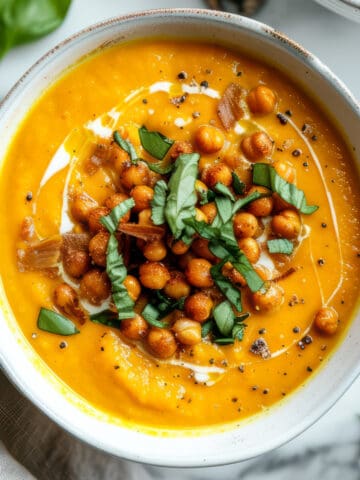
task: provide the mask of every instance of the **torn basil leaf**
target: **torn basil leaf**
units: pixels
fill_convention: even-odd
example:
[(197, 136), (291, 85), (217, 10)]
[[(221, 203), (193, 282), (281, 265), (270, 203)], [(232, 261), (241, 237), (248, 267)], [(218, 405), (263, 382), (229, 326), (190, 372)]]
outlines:
[(80, 333), (73, 322), (67, 318), (60, 314), (56, 312), (42, 307), (40, 310), (37, 321), (37, 327), (42, 330), (54, 334), (67, 336)]
[(134, 147), (130, 141), (123, 139), (118, 131), (115, 131), (113, 134), (114, 141), (118, 144), (118, 146), (128, 153), (132, 164), (136, 164), (138, 160), (138, 156)]
[(135, 206), (135, 202), (132, 198), (128, 198), (114, 207), (111, 211), (109, 215), (101, 217), (100, 221), (110, 233), (115, 233), (117, 229), (120, 219), (130, 210)]
[(160, 133), (155, 131), (149, 131), (144, 125), (138, 130), (141, 143), (143, 147), (150, 155), (159, 160), (163, 159), (173, 144), (175, 140), (172, 140)]
[(147, 165), (149, 169), (161, 175), (166, 175), (172, 172), (175, 166), (175, 164), (170, 162), (170, 163), (163, 164), (165, 163), (163, 162), (149, 162), (144, 160)]
[(203, 338), (210, 334), (215, 324), (214, 320), (210, 319), (203, 323), (201, 327), (201, 334), (202, 338)]
[(274, 240), (269, 240), (267, 241), (267, 245), (269, 252), (269, 253), (274, 254), (278, 253), (283, 254), (290, 255), (293, 253), (294, 247), (293, 243), (290, 240), (286, 239), (272, 239)]
[(243, 198), (239, 199), (233, 204), (233, 208), (232, 213), (234, 214), (239, 210), (255, 200), (265, 197), (269, 196), (270, 195), (266, 194), (255, 191), (249, 195)]
[(268, 188), (277, 193), (285, 201), (297, 208), (301, 213), (308, 214), (314, 213), (319, 207), (315, 205), (311, 206), (307, 204), (304, 192), (296, 187), (294, 184), (288, 182), (278, 175), (274, 167), (268, 164), (262, 163), (256, 163), (253, 167), (253, 183), (256, 185), (260, 185)]
[(161, 315), (160, 311), (153, 305), (149, 303), (143, 309), (141, 314), (146, 321), (151, 325), (160, 328), (164, 328), (168, 327), (168, 323), (160, 320), (158, 319), (162, 316)]
[(154, 196), (151, 202), (152, 211), (151, 216), (152, 221), (156, 225), (161, 225), (165, 223), (165, 210), (166, 200), (168, 189), (167, 183), (163, 180), (159, 180), (154, 187)]
[(241, 195), (243, 195), (245, 192), (246, 188), (246, 184), (240, 180), (239, 176), (234, 172), (232, 172), (233, 186), (233, 188), (236, 194)]
[(165, 218), (173, 235), (177, 239), (180, 237), (185, 226), (184, 219), (194, 217), (197, 198), (195, 191), (195, 183), (198, 171), (198, 163), (201, 156), (196, 153), (191, 154), (183, 154), (178, 157), (175, 163), (175, 169), (168, 184), (169, 191), (165, 207)]
[(215, 203), (217, 208), (218, 214), (220, 218), (223, 223), (226, 223), (232, 218), (233, 214), (233, 205), (230, 199), (225, 197), (218, 197), (218, 195), (215, 199)]
[(217, 305), (214, 309), (213, 312), (214, 319), (219, 330), (221, 334), (225, 337), (229, 336), (231, 333), (234, 325), (235, 317), (232, 307), (229, 301), (227, 300)]
[(215, 284), (227, 299), (235, 307), (237, 311), (242, 311), (241, 297), (241, 293), (239, 289), (226, 277), (222, 273), (222, 269), (225, 264), (228, 260), (226, 257), (225, 259), (215, 265), (211, 267), (210, 272)]
[(116, 313), (110, 310), (104, 310), (91, 315), (90, 314), (90, 319), (92, 322), (104, 325), (115, 328), (120, 328), (120, 326), (121, 322), (120, 322)]
[(232, 193), (230, 189), (222, 183), (219, 182), (215, 185), (214, 189), (216, 192), (228, 198), (229, 199), (234, 202), (235, 200), (235, 198)]

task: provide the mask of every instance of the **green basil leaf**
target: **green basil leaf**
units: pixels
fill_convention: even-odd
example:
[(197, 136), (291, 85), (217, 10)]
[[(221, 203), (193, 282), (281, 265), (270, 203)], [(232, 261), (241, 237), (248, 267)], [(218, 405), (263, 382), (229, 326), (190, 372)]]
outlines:
[(0, 3), (0, 57), (2, 57), (8, 50), (14, 46), (29, 42), (45, 35), (51, 32), (62, 24), (72, 0), (2, 0)]
[(110, 233), (115, 233), (119, 224), (120, 219), (130, 210), (135, 206), (135, 202), (132, 197), (115, 206), (111, 211), (109, 215), (101, 217), (100, 221)]
[(227, 299), (235, 307), (237, 311), (242, 311), (241, 296), (241, 292), (236, 286), (231, 283), (231, 281), (222, 274), (221, 271), (224, 265), (228, 260), (226, 257), (224, 260), (213, 266), (210, 270), (211, 275), (215, 283), (219, 289)]
[(246, 280), (249, 288), (252, 292), (256, 292), (260, 290), (263, 286), (264, 282), (259, 276), (253, 268), (246, 256), (243, 252), (239, 251), (236, 261), (232, 261), (233, 267), (240, 273), (241, 273)]
[(243, 195), (245, 192), (246, 188), (246, 184), (241, 181), (238, 175), (234, 172), (232, 172), (233, 186), (233, 188), (236, 194), (241, 195)]
[(67, 336), (79, 333), (79, 331), (71, 320), (56, 312), (42, 307), (40, 310), (37, 321), (37, 327), (42, 330), (50, 333)]
[(132, 164), (137, 164), (138, 158), (138, 156), (134, 147), (131, 143), (130, 141), (123, 139), (118, 131), (115, 131), (113, 134), (114, 141), (125, 151), (129, 154), (130, 158)]
[(200, 205), (204, 205), (209, 203), (215, 200), (216, 196), (214, 192), (212, 190), (208, 189), (206, 190), (201, 188), (197, 188), (196, 190), (199, 195), (200, 199)]
[(168, 138), (162, 134), (158, 132), (153, 131), (149, 131), (144, 125), (138, 130), (141, 143), (144, 149), (152, 156), (160, 160), (164, 158), (171, 147), (175, 141)]
[(195, 192), (195, 183), (198, 171), (198, 163), (201, 156), (196, 153), (191, 154), (183, 154), (178, 157), (175, 163), (175, 169), (168, 184), (169, 192), (166, 203), (165, 210), (165, 217), (171, 231), (175, 238), (179, 238), (185, 226), (184, 219), (194, 217), (195, 213), (195, 207), (197, 200), (197, 196)]
[(235, 198), (232, 193), (230, 189), (222, 183), (218, 182), (215, 186), (214, 189), (216, 192), (221, 194), (229, 199), (234, 202), (235, 202)]
[(293, 244), (290, 240), (286, 239), (272, 239), (274, 240), (269, 240), (267, 241), (267, 245), (269, 252), (269, 253), (273, 254), (278, 253), (282, 254), (291, 255), (294, 249), (294, 245)]
[(225, 197), (216, 197), (215, 199), (215, 203), (217, 208), (218, 214), (220, 218), (223, 223), (226, 223), (232, 218), (233, 214), (233, 205), (230, 199)]
[(295, 207), (302, 213), (306, 214), (310, 214), (316, 211), (319, 207), (314, 205), (312, 206), (307, 205), (307, 204), (304, 192), (291, 183), (289, 183), (276, 173), (275, 168), (268, 164), (262, 163), (258, 163), (253, 165), (253, 183), (257, 185), (261, 185), (266, 187), (277, 193), (281, 198)]
[(135, 303), (131, 298), (124, 284), (123, 283), (127, 275), (127, 270), (124, 264), (122, 255), (118, 253), (118, 242), (114, 234), (111, 233), (108, 243), (107, 250), (106, 267), (106, 271), (111, 282), (112, 296), (113, 301), (117, 309), (119, 320), (131, 318), (135, 317), (134, 307)]
[(145, 320), (151, 325), (160, 328), (166, 328), (168, 327), (168, 323), (158, 320), (160, 317), (160, 313), (158, 309), (153, 305), (149, 303), (149, 304), (146, 305), (142, 311), (142, 315)]
[(269, 196), (268, 194), (263, 194), (259, 192), (255, 191), (249, 195), (244, 198), (239, 199), (234, 203), (232, 213), (235, 214), (239, 209), (243, 208), (250, 203), (257, 199)]
[(232, 344), (234, 343), (234, 339), (231, 337), (227, 337), (229, 338), (217, 338), (213, 341), (216, 343), (222, 345), (227, 345)]
[(90, 314), (90, 319), (92, 322), (104, 325), (115, 328), (120, 328), (120, 322), (116, 313), (110, 310), (104, 310), (91, 315)]
[(166, 175), (172, 172), (175, 167), (175, 163), (168, 163), (164, 164), (164, 162), (149, 162), (144, 160), (147, 165), (149, 169), (161, 175)]
[(247, 312), (240, 315), (241, 316), (236, 317), (236, 324), (239, 323), (243, 322), (248, 318), (250, 317), (250, 313)]
[(227, 300), (217, 305), (214, 309), (213, 312), (214, 319), (218, 328), (222, 335), (226, 337), (230, 335), (234, 325), (235, 320), (235, 316), (230, 302)]
[(152, 211), (151, 216), (152, 221), (156, 225), (161, 225), (165, 223), (165, 209), (168, 186), (164, 180), (159, 180), (154, 187), (154, 196), (151, 202)]
[(242, 341), (243, 339), (246, 326), (245, 324), (241, 323), (237, 324), (235, 324), (232, 330), (232, 337), (237, 340)]
[(201, 334), (202, 338), (203, 338), (210, 334), (210, 333), (215, 325), (214, 321), (211, 319), (203, 323), (201, 327)]

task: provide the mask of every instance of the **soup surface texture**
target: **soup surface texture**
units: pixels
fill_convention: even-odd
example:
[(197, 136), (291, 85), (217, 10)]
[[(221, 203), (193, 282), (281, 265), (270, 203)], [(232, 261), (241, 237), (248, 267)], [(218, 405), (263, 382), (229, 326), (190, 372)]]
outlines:
[(348, 150), (337, 132), (313, 102), (279, 71), (221, 47), (204, 44), (157, 41), (116, 46), (88, 58), (71, 69), (39, 99), (20, 126), (3, 165), (0, 190), (1, 276), (11, 308), (25, 335), (38, 354), (65, 383), (95, 407), (130, 424), (176, 429), (232, 423), (266, 409), (305, 383), (335, 347), (350, 322), (359, 291), (359, 181)]

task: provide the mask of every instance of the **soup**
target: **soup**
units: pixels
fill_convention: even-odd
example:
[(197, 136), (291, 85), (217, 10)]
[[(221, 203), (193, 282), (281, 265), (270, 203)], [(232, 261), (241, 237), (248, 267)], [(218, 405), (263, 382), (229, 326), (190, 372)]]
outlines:
[(9, 302), (25, 336), (47, 364), (73, 390), (97, 408), (129, 424), (178, 429), (236, 422), (270, 407), (304, 384), (334, 349), (349, 324), (358, 295), (359, 261), (359, 215), (358, 178), (343, 140), (314, 103), (278, 70), (220, 47), (207, 44), (155, 41), (115, 46), (89, 57), (71, 69), (38, 100), (19, 128), (4, 163), (1, 180), (2, 277)]

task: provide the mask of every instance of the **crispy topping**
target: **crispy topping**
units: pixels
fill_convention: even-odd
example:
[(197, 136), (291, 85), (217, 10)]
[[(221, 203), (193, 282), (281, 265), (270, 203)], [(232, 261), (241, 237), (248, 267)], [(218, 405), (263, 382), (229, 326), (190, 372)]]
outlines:
[(235, 124), (235, 122), (243, 117), (244, 113), (243, 109), (241, 105), (241, 99), (243, 91), (239, 84), (231, 83), (226, 89), (222, 97), (219, 102), (217, 110), (218, 115), (221, 122), (226, 130), (231, 129)]
[(253, 343), (250, 348), (250, 352), (256, 355), (260, 356), (264, 359), (268, 359), (271, 357), (271, 353), (267, 344), (267, 343), (264, 338), (261, 337), (256, 340)]

